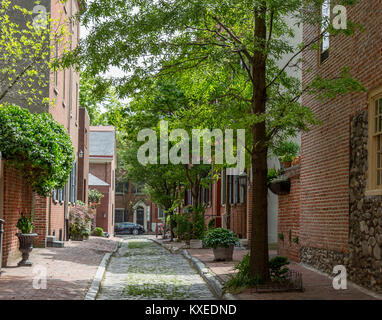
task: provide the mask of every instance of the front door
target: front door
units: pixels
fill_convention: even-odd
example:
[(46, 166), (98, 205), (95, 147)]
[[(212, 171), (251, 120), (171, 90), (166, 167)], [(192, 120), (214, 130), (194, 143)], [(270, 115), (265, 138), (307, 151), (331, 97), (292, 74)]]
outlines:
[(136, 223), (140, 225), (144, 226), (144, 209), (142, 207), (138, 207), (137, 210), (137, 212)]

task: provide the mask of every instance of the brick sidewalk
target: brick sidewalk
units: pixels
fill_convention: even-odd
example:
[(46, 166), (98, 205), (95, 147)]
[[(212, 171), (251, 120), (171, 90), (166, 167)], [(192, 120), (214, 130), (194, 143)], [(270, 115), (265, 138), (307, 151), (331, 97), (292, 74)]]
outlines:
[[(250, 300), (377, 300), (374, 297), (363, 292), (357, 288), (349, 284), (347, 290), (335, 290), (332, 286), (332, 280), (327, 276), (316, 272), (292, 262), (288, 267), (301, 273), (303, 280), (304, 292), (268, 293), (255, 293), (248, 289), (241, 293), (236, 295), (237, 299)], [(232, 262), (214, 262), (214, 257), (212, 249), (186, 249), (190, 254), (200, 260), (212, 271), (216, 274), (222, 284), (228, 279), (229, 275), (234, 273), (233, 267), (241, 260), (248, 251), (235, 249)], [(171, 245), (180, 248), (185, 244), (173, 242)], [(270, 258), (277, 255), (276, 251), (270, 251)], [(169, 245), (170, 241), (161, 241)]]
[(33, 267), (17, 267), (17, 261), (15, 261), (7, 267), (2, 269), (2, 273), (0, 276), (0, 300), (79, 300), (83, 299), (91, 283), (101, 261), (106, 252), (111, 252), (117, 246), (118, 238), (104, 238), (90, 237), (88, 241), (77, 242), (71, 241), (65, 243), (65, 248), (35, 248), (30, 255), (30, 259), (34, 264), (34, 266), (41, 265), (47, 267), (47, 289), (35, 290), (32, 285), (34, 276), (33, 271)]

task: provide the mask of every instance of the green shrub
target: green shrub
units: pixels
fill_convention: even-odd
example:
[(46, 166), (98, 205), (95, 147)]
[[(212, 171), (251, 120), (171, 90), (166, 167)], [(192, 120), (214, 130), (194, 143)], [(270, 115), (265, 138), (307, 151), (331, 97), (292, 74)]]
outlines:
[(261, 283), (261, 278), (256, 278), (252, 279), (249, 277), (250, 265), (250, 255), (248, 254), (243, 257), (243, 258), (240, 262), (235, 265), (234, 270), (239, 272), (234, 275), (230, 275), (230, 276), (229, 280), (225, 283), (224, 288), (225, 289), (231, 290), (244, 289), (247, 287), (251, 287), (256, 286), (256, 285)]
[(191, 238), (192, 228), (192, 223), (190, 220), (190, 216), (187, 212), (183, 214), (178, 214), (174, 215), (174, 219), (176, 223), (176, 227), (174, 231), (176, 235), (179, 239), (189, 240)]
[(208, 226), (208, 230), (211, 230), (216, 228), (216, 220), (217, 219), (213, 218), (209, 221)]
[(272, 258), (269, 262), (270, 273), (272, 281), (276, 281), (278, 282), (286, 280), (286, 275), (289, 269), (286, 266), (290, 264), (287, 258), (282, 256), (279, 256)]
[(31, 186), (33, 191), (44, 197), (49, 196), (52, 190), (64, 187), (69, 177), (74, 161), (74, 151), (70, 137), (63, 126), (54, 120), (51, 114), (45, 113), (32, 113), (28, 110), (14, 105), (6, 104), (0, 106), (0, 148), (3, 158), (7, 159), (7, 164), (14, 167), (19, 170)]
[(280, 161), (285, 162), (289, 162), (293, 161), (298, 154), (300, 150), (300, 146), (296, 143), (292, 141), (283, 141), (274, 151), (275, 155), (279, 158)]
[(221, 228), (214, 228), (216, 229), (209, 230), (204, 238), (203, 242), (206, 247), (210, 248), (223, 247), (228, 248), (233, 245), (238, 245), (239, 241), (236, 235), (231, 231), (227, 229)]
[(99, 237), (104, 237), (104, 232), (102, 228), (98, 227), (96, 227), (93, 231), (93, 235)]
[(193, 237), (196, 239), (203, 239), (203, 238), (205, 234), (206, 226), (205, 228), (204, 213), (204, 208), (201, 206), (197, 208), (193, 208), (194, 213), (193, 214), (193, 224), (192, 222), (193, 230)]

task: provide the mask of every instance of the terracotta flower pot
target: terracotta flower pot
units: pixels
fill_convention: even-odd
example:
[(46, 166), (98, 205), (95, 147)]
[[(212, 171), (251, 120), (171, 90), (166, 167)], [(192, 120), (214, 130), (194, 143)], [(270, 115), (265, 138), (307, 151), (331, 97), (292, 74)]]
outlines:
[(233, 260), (233, 256), (234, 246), (230, 246), (229, 248), (222, 247), (218, 247), (213, 249), (214, 257), (215, 257), (214, 261), (231, 261)]
[(26, 234), (18, 233), (16, 234), (19, 240), (19, 249), (22, 254), (22, 259), (18, 264), (18, 266), (32, 266), (32, 262), (29, 261), (29, 257), (30, 253), (33, 249), (33, 245), (35, 237), (39, 235), (35, 233), (31, 234)]

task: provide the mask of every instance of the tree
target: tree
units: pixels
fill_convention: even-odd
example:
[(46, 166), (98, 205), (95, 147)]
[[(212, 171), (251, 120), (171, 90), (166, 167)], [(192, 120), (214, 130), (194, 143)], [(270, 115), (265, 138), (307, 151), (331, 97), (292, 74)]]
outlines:
[[(246, 129), (249, 140), (246, 148), (253, 174), (252, 203), (252, 220), (250, 276), (265, 281), (269, 280), (267, 225), (267, 158), (269, 150), (300, 130), (308, 130), (309, 126), (317, 123), (311, 110), (299, 103), (299, 97), (304, 93), (323, 99), (329, 98), (352, 91), (363, 90), (362, 86), (350, 76), (350, 71), (345, 70), (334, 79), (324, 79), (318, 76), (303, 88), (298, 78), (288, 75), (286, 70), (298, 62), (299, 55), (304, 51), (317, 49), (322, 35), (318, 35), (314, 41), (293, 47), (287, 38), (295, 36), (293, 30), (285, 21), (285, 17), (293, 17), (296, 23), (314, 24), (320, 29), (322, 22), (320, 11), (323, 0), (198, 0), (121, 1), (93, 0), (82, 17), (83, 24), (92, 30), (78, 49), (66, 57), (67, 61), (79, 61), (91, 75), (100, 75), (110, 66), (117, 66), (130, 74), (113, 79), (113, 83), (120, 94), (128, 95), (134, 92), (149, 90), (152, 83), (160, 77), (187, 73), (186, 81), (193, 80), (189, 90), (201, 97), (201, 107), (225, 111), (222, 107), (228, 106), (230, 114), (226, 119), (226, 124), (233, 127)], [(335, 30), (328, 20), (326, 31), (334, 36), (339, 33), (350, 35), (355, 31), (355, 24), (348, 22), (348, 30)], [(290, 59), (280, 67), (279, 60), (286, 55), (290, 55)], [(348, 6), (356, 1), (334, 1)]]
[(0, 0), (0, 7), (0, 104), (6, 102), (16, 103), (25, 106), (35, 106), (39, 112), (46, 111), (44, 107), (48, 106), (50, 102), (49, 97), (48, 86), (50, 74), (50, 70), (54, 68), (53, 65), (55, 57), (53, 53), (55, 47), (62, 47), (64, 53), (67, 49), (66, 36), (67, 33), (66, 24), (49, 18), (48, 13), (44, 12), (43, 7), (35, 5), (38, 10), (37, 15), (31, 11), (16, 5), (12, 5), (10, 0)]

